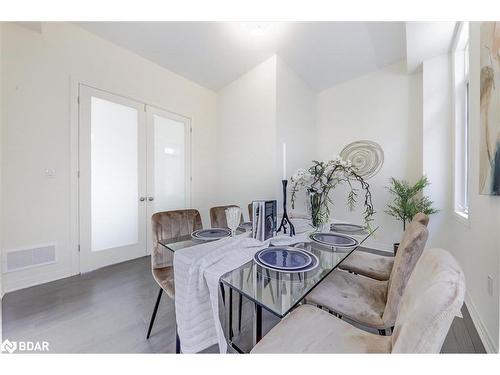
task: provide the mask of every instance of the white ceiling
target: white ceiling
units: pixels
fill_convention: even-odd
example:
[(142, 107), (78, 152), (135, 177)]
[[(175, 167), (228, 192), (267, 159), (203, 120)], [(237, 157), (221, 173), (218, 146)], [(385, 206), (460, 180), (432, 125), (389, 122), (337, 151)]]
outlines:
[(422, 62), (433, 57), (448, 53), (450, 50), (457, 26), (457, 22), (406, 22), (407, 53), (407, 64), (408, 72), (412, 73), (421, 69)]
[(266, 35), (253, 35), (250, 30), (255, 30), (256, 23), (194, 22), (86, 22), (78, 24), (87, 30), (159, 64), (164, 67), (201, 85), (214, 90), (220, 89), (276, 53), (313, 88), (318, 91), (332, 86), (337, 83), (357, 77), (406, 57), (405, 22), (322, 22), (294, 23), (262, 23), (264, 29), (269, 31)]

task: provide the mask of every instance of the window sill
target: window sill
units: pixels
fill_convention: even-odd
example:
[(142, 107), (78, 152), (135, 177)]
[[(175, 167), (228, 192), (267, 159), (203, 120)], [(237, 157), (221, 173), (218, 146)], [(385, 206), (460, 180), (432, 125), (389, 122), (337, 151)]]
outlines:
[(468, 228), (470, 228), (469, 214), (467, 212), (467, 214), (461, 211), (454, 211), (454, 215), (453, 215), (456, 221), (464, 225)]

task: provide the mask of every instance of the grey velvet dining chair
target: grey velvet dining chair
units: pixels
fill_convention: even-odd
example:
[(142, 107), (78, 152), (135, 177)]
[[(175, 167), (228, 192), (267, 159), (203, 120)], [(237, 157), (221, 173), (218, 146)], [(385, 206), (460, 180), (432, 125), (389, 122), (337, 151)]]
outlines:
[[(351, 254), (340, 264), (339, 268), (350, 272), (368, 277), (376, 280), (385, 281), (389, 279), (394, 263), (394, 256), (385, 256), (371, 253), (359, 250), (356, 250)], [(428, 226), (429, 218), (425, 213), (418, 213), (413, 217), (412, 221), (418, 221), (423, 225)]]
[(302, 305), (294, 310), (271, 330), (253, 349), (250, 353), (439, 353), (453, 320), (459, 313), (464, 301), (465, 291), (465, 280), (463, 271), (458, 263), (449, 252), (441, 249), (426, 250), (419, 260), (409, 280), (401, 301), (392, 336), (380, 336), (357, 328), (330, 314), (319, 308), (309, 305)]
[[(158, 241), (173, 239), (191, 234), (195, 230), (202, 229), (202, 221), (200, 213), (195, 209), (178, 210), (159, 212), (152, 215), (152, 239), (153, 243), (151, 259), (152, 271), (153, 278), (159, 286), (159, 290), (150, 321), (147, 333), (147, 339), (149, 339), (156, 316), (163, 292), (165, 292), (171, 299), (175, 298), (174, 272), (173, 263), (173, 256), (172, 252), (162, 246)], [(179, 341), (176, 337), (176, 352), (179, 352)]]
[[(227, 205), (225, 206), (218, 206), (210, 208), (210, 212), (211, 228), (227, 228), (227, 222), (225, 210), (228, 208), (234, 207), (239, 208), (239, 206), (235, 205)], [(241, 214), (240, 224), (241, 223), (243, 222), (243, 214)]]
[(381, 335), (385, 335), (387, 330), (394, 326), (401, 299), (411, 274), (424, 249), (428, 236), (428, 231), (425, 225), (414, 219), (409, 225), (404, 235), (398, 251), (394, 259), (394, 264), (388, 281), (381, 281), (358, 275), (341, 270), (335, 270), (322, 281), (307, 297), (307, 303), (323, 307), (337, 315), (371, 328), (377, 329)]

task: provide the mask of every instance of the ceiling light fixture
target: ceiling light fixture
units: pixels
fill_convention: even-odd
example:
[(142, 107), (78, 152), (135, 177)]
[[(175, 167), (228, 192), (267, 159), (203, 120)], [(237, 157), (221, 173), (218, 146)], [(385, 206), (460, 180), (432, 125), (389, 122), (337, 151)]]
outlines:
[(247, 33), (251, 35), (256, 37), (260, 37), (268, 35), (272, 33), (276, 30), (276, 23), (270, 22), (241, 22), (241, 28)]

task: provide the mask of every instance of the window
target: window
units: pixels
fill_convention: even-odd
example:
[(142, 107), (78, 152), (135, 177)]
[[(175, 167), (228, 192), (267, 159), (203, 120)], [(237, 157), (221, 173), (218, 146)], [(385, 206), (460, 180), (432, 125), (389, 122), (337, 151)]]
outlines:
[(455, 175), (454, 179), (455, 193), (455, 211), (459, 217), (467, 219), (469, 212), (469, 103), (469, 94), (470, 90), (469, 73), (469, 32), (468, 23), (461, 23), (455, 39), (453, 61), (454, 81), (453, 79), (454, 99), (455, 146)]

